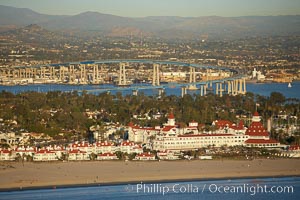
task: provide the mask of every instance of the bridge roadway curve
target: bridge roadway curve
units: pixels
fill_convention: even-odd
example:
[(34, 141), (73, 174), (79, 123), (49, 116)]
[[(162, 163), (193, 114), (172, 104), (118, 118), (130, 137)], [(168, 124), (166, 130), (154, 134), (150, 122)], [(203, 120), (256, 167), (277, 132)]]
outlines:
[[(137, 85), (132, 85), (125, 87), (119, 87), (117, 86), (109, 88), (101, 88), (97, 89), (87, 90), (87, 92), (99, 92), (114, 91), (131, 90), (129, 89), (135, 90), (152, 89), (156, 89), (172, 87), (186, 87), (190, 85), (204, 85), (210, 83), (210, 82), (215, 83), (235, 80), (240, 79), (245, 77), (244, 75), (240, 74), (238, 70), (233, 69), (226, 67), (203, 65), (174, 61), (153, 60), (137, 59), (118, 59), (114, 60), (92, 60), (86, 61), (70, 62), (54, 64), (38, 65), (33, 67), (39, 68), (40, 67), (47, 67), (47, 66), (51, 67), (68, 66), (72, 65), (89, 64), (106, 64), (129, 63), (135, 63), (152, 64), (169, 65), (173, 65), (187, 67), (193, 67), (203, 69), (210, 69), (227, 71), (232, 72), (234, 76), (222, 79), (208, 81), (204, 81), (191, 83), (179, 83), (163, 84), (158, 86), (154, 86), (150, 85), (149, 86)], [(20, 67), (15, 68), (27, 68), (24, 66)]]

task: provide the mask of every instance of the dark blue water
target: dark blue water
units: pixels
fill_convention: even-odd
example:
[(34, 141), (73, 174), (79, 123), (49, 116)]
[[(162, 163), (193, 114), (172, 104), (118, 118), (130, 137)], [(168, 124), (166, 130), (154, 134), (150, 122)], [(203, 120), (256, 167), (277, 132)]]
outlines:
[[(102, 89), (111, 89), (111, 94), (116, 94), (118, 91), (113, 90), (114, 86), (112, 85), (69, 85), (47, 84), (41, 85), (31, 85), (19, 86), (21, 85), (15, 86), (0, 86), (0, 91), (4, 90), (11, 92), (15, 94), (27, 91), (45, 92), (52, 91), (66, 91), (70, 92), (75, 91), (81, 91), (85, 90), (89, 93), (96, 94), (107, 92)], [(288, 83), (265, 83), (263, 84), (247, 83), (247, 91), (257, 94), (265, 96), (269, 96), (271, 92), (278, 92), (282, 93), (285, 97), (290, 98), (296, 98), (300, 99), (300, 81), (292, 82), (292, 87), (288, 88)], [(174, 95), (178, 96), (181, 95), (181, 88), (176, 88), (171, 85), (165, 89), (165, 95)], [(157, 89), (139, 89), (139, 93), (142, 92), (146, 95), (150, 95), (150, 96), (159, 94)], [(128, 89), (124, 88), (118, 92), (122, 92), (123, 95), (132, 94), (132, 88)], [(194, 93), (198, 94), (201, 92), (198, 90), (196, 91), (188, 91), (188, 94), (192, 94)], [(139, 88), (140, 85), (136, 85), (136, 88)]]
[(123, 200), (137, 199), (141, 200), (160, 199), (168, 200), (185, 199), (210, 199), (223, 200), (246, 199), (259, 199), (264, 200), (271, 199), (275, 200), (279, 199), (286, 200), (296, 200), (300, 199), (300, 177), (286, 177), (282, 178), (268, 178), (246, 179), (220, 180), (197, 181), (191, 182), (156, 183), (148, 184), (138, 184), (107, 186), (81, 187), (73, 188), (64, 188), (48, 189), (32, 190), (5, 192), (0, 192), (0, 199), (7, 200), (50, 200), (54, 199), (75, 200), (80, 200), (84, 199), (89, 200), (107, 199), (116, 200), (125, 199)]

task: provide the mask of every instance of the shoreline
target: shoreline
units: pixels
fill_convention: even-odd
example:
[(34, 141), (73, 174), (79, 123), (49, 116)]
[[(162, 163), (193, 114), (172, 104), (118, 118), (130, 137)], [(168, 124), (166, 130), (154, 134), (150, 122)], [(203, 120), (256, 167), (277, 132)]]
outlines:
[(175, 182), (198, 181), (236, 179), (248, 179), (286, 177), (300, 177), (300, 159), (278, 159), (274, 160), (266, 159), (258, 159), (256, 160), (210, 160), (204, 161), (200, 160), (188, 161), (134, 162), (115, 161), (93, 162), (86, 162), (26, 163), (25, 164), (14, 162), (9, 162), (1, 163), (1, 166), (8, 166), (5, 169), (1, 168), (0, 173), (0, 191), (17, 191), (28, 190), (51, 189), (78, 187), (94, 187), (116, 185), (121, 185), (141, 183), (158, 183)]
[[(98, 187), (113, 186), (132, 185), (141, 183), (142, 182), (133, 181), (129, 181), (127, 182), (108, 182), (100, 184), (100, 183), (78, 184), (53, 185), (37, 186), (33, 186), (18, 188), (0, 188), (0, 192), (13, 192), (20, 191), (37, 190), (58, 189), (71, 188), (92, 187)], [(279, 178), (293, 178), (300, 177), (300, 174), (295, 174), (297, 175), (290, 175), (286, 176), (286, 175), (264, 176), (252, 176), (230, 177), (214, 178), (210, 178), (196, 179), (198, 178), (190, 179), (172, 179), (156, 180), (142, 181), (143, 184), (150, 184), (171, 183), (177, 183), (190, 182), (211, 181), (215, 180), (217, 181), (226, 180), (249, 179), (258, 179)]]

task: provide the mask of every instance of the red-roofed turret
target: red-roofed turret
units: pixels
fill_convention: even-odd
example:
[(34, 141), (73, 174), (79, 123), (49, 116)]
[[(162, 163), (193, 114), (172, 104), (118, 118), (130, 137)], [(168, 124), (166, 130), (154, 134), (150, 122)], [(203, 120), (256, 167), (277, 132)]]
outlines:
[(173, 112), (170, 112), (168, 118), (169, 119), (175, 119)]
[(175, 118), (173, 112), (172, 111), (169, 113), (167, 125), (171, 126), (175, 126)]
[(260, 121), (261, 121), (260, 117), (258, 113), (259, 112), (255, 112), (252, 119), (252, 122), (249, 128), (247, 129), (245, 134), (253, 137), (267, 137), (268, 139), (269, 135), (269, 134), (266, 129), (265, 129)]

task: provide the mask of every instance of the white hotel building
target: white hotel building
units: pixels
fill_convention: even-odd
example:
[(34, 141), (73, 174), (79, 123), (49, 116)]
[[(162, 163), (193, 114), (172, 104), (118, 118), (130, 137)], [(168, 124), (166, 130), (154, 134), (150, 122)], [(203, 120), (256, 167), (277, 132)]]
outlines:
[[(143, 134), (151, 128), (143, 128), (135, 126), (129, 126), (129, 138), (136, 142), (145, 142), (151, 135), (155, 137), (152, 144), (152, 149), (158, 151), (176, 151), (195, 150), (201, 148), (212, 146), (216, 147), (227, 146), (237, 146), (260, 147), (279, 147), (280, 143), (276, 140), (270, 139), (269, 134), (265, 129), (261, 123), (261, 119), (257, 112), (256, 112), (252, 118), (252, 122), (249, 128), (244, 127), (242, 123), (238, 125), (230, 124), (226, 127), (219, 127), (216, 133), (208, 134), (199, 134), (197, 127), (199, 123), (191, 122), (187, 128), (178, 128), (175, 123), (174, 115), (171, 113), (168, 118), (168, 122), (161, 129), (155, 128), (153, 132), (148, 132), (152, 134)], [(137, 141), (135, 140), (140, 137), (147, 138), (145, 139)]]

